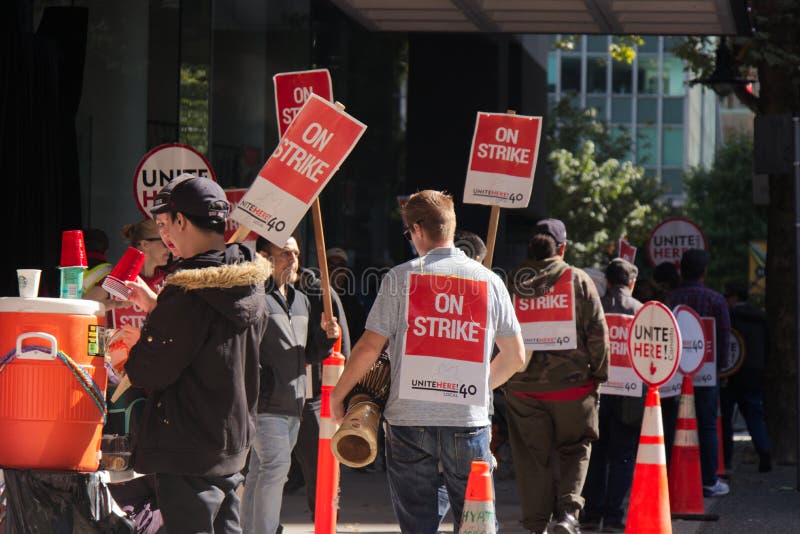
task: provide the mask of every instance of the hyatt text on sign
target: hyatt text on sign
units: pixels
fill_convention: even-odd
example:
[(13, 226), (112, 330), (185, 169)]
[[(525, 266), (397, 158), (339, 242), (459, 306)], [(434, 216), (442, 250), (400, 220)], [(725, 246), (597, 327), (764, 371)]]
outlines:
[(238, 204), (232, 216), (235, 221), (245, 225), (275, 244), (283, 246), (316, 197), (351, 151), (365, 130), (365, 125), (316, 95), (312, 94), (296, 117), (248, 191)]
[(464, 203), (492, 205), (503, 207), (522, 208), (526, 207), (530, 200), (538, 153), (542, 118), (507, 114), (478, 113), (468, 167), (464, 196)]
[(658, 301), (648, 301), (636, 314), (630, 328), (628, 346), (628, 351), (634, 369), (639, 377), (650, 386), (659, 386), (669, 381), (675, 373), (679, 364), (681, 352), (681, 337), (675, 318), (667, 307)]
[(273, 80), (275, 92), (276, 112), (278, 124), (279, 137), (283, 137), (289, 126), (311, 94), (315, 94), (327, 101), (333, 101), (331, 76), (327, 69), (317, 69), (313, 70), (280, 73), (273, 76)]
[(484, 360), (486, 347), (485, 333), (488, 317), (488, 285), (486, 281), (439, 275), (409, 273), (408, 288), (406, 303), (408, 328), (405, 334), (405, 347), (401, 365), (399, 398), (471, 405), (480, 405), (486, 402), (487, 368)]

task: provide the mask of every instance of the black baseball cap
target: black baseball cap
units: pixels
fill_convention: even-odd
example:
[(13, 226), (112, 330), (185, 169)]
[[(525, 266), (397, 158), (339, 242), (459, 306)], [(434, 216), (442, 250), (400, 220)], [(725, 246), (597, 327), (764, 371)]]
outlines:
[(170, 212), (180, 212), (187, 215), (225, 220), (230, 212), (230, 204), (227, 199), (224, 190), (214, 181), (208, 178), (190, 177), (174, 185), (165, 202), (151, 209), (151, 214), (155, 215)]
[(564, 223), (557, 219), (550, 218), (546, 219), (543, 219), (537, 222), (533, 229), (531, 236), (542, 234), (551, 236), (555, 241), (557, 245), (561, 245), (567, 241), (567, 235)]
[[(159, 213), (162, 213), (169, 210), (167, 204), (172, 191), (176, 185), (190, 178), (195, 178), (195, 175), (188, 173), (182, 173), (182, 174), (173, 179), (160, 189), (153, 202), (153, 206), (150, 210), (150, 213), (154, 216)], [(164, 206), (167, 206), (166, 210)]]

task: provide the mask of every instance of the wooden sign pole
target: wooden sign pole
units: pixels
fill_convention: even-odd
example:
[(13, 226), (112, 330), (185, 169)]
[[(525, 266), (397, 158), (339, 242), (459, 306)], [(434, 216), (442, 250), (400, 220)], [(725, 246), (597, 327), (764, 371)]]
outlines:
[(330, 289), (330, 281), (327, 263), (326, 250), (319, 197), (317, 197), (314, 201), (311, 207), (315, 240), (321, 280), (322, 302), (326, 320), (330, 320), (334, 317)]
[[(499, 222), (500, 206), (493, 205), (491, 208), (486, 244), (487, 252), (483, 262), (483, 265), (488, 268), (491, 268), (493, 260), (493, 256), (496, 243), (496, 239)], [(514, 115), (516, 114), (516, 110), (507, 110), (506, 114)]]

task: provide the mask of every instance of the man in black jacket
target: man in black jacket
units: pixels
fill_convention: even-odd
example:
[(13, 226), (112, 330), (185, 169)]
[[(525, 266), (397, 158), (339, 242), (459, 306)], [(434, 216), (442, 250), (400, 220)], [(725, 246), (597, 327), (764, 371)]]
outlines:
[(124, 367), (133, 385), (148, 389), (148, 397), (136, 439), (134, 467), (139, 472), (156, 474), (158, 500), (168, 532), (240, 532), (237, 490), (253, 433), (252, 421), (258, 396), (258, 356), (267, 321), (263, 284), (269, 274), (269, 265), (245, 246), (225, 244), (223, 234), (229, 207), (223, 189), (207, 178), (190, 178), (174, 187), (167, 202), (153, 210), (160, 233), (175, 256), (182, 258), (176, 271), (166, 279), (166, 286), (157, 297), (142, 283), (131, 283), (132, 301), (150, 313)]
[(279, 247), (260, 237), (256, 244), (257, 251), (269, 259), (274, 271), (266, 286), (266, 301), (270, 319), (260, 350), (261, 381), (256, 422), (256, 433), (253, 441), (242, 506), (242, 524), (248, 534), (274, 534), (279, 528), (283, 489), (290, 467), (292, 450), (297, 440), (301, 417), (306, 397), (310, 395), (310, 386), (307, 382), (306, 364), (319, 362), (327, 356), (340, 332), (335, 318), (318, 324), (309, 314), (309, 301), (307, 296), (292, 286), (296, 276), (300, 251), (296, 239), (291, 237), (283, 247)]

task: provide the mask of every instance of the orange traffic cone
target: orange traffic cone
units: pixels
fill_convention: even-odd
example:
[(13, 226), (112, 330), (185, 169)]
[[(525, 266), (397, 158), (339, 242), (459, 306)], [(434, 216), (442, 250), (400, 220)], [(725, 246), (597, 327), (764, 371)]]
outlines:
[(468, 479), (459, 534), (496, 534), (496, 522), (490, 463), (483, 461), (473, 461), (471, 465), (471, 471)]
[(695, 520), (717, 520), (718, 516), (704, 514), (704, 509), (699, 445), (695, 411), (693, 378), (686, 374), (683, 379), (675, 437), (669, 469), (669, 495), (672, 518)]
[(625, 532), (632, 534), (671, 534), (670, 506), (666, 467), (666, 460), (659, 391), (657, 387), (650, 387), (647, 396), (630, 498)]

